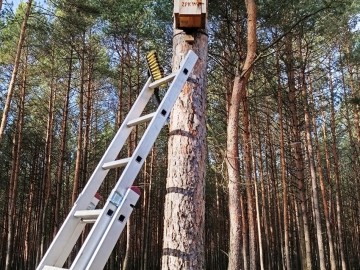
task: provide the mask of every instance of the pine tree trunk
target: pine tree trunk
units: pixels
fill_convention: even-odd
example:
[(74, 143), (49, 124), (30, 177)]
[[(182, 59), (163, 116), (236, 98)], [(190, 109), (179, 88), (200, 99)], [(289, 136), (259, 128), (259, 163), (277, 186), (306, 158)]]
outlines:
[[(54, 228), (54, 238), (60, 226), (60, 217), (61, 219), (60, 211), (60, 207), (62, 199), (62, 189), (64, 178), (63, 180), (63, 175), (65, 159), (66, 152), (67, 138), (67, 131), (69, 108), (70, 93), (71, 87), (72, 75), (73, 55), (73, 51), (71, 50), (70, 54), (68, 70), (68, 75), (66, 88), (65, 93), (63, 109), (63, 113), (61, 125), (61, 132), (60, 139), (61, 141), (59, 157), (56, 176), (56, 201), (55, 205)], [(69, 210), (65, 208), (64, 211)]]
[[(16, 79), (20, 63), (21, 55), (26, 34), (27, 22), (30, 15), (31, 10), (32, 0), (29, 0), (27, 4), (26, 10), (25, 13), (20, 32), (20, 35), (18, 43), (17, 48), (16, 54), (14, 62), (14, 66), (8, 88), (7, 95), (4, 107), (3, 112), (2, 118), (0, 126), (0, 142), (1, 144), (6, 125), (8, 114), (10, 110), (10, 107), (13, 94), (15, 87)], [(1, 9), (1, 4), (0, 6), (0, 11)]]
[[(76, 155), (74, 175), (72, 195), (71, 200), (71, 204), (73, 205), (77, 198), (80, 186), (81, 173), (82, 168), (81, 168), (83, 156), (83, 136), (84, 130), (83, 132), (84, 118), (84, 98), (85, 76), (85, 58), (84, 47), (80, 57), (81, 61), (80, 66), (81, 71), (80, 72), (81, 82), (80, 82), (79, 105), (79, 116), (78, 125), (77, 144)], [(83, 46), (85, 46), (85, 42), (83, 39)], [(82, 38), (85, 39), (85, 37)]]
[(205, 269), (204, 235), (205, 201), (204, 195), (206, 148), (206, 137), (205, 114), (206, 89), (207, 35), (200, 31), (194, 32), (194, 43), (190, 44), (184, 41), (184, 32), (176, 29), (173, 44), (173, 71), (178, 70), (181, 61), (191, 48), (199, 57), (198, 61), (192, 73), (192, 82), (187, 82), (184, 87), (171, 113), (170, 121), (168, 149), (168, 162), (167, 193), (165, 199), (162, 265), (163, 270), (169, 269), (173, 270), (180, 269)]
[[(44, 174), (43, 179), (44, 190), (43, 195), (42, 201), (43, 205), (42, 215), (42, 225), (41, 232), (42, 236), (41, 245), (41, 255), (43, 255), (45, 246), (46, 246), (45, 239), (47, 239), (48, 231), (47, 229), (49, 224), (46, 220), (47, 211), (49, 206), (49, 202), (51, 194), (52, 182), (52, 176), (51, 169), (52, 159), (53, 137), (54, 110), (55, 96), (56, 98), (55, 91), (55, 76), (52, 71), (50, 75), (51, 77), (50, 89), (48, 105), (48, 115), (46, 131), (45, 146)], [(52, 60), (54, 60), (54, 55), (52, 55)]]
[[(317, 166), (319, 178), (320, 187), (323, 205), (325, 222), (326, 226), (327, 236), (329, 247), (329, 258), (331, 270), (335, 270), (337, 269), (336, 264), (336, 259), (334, 249), (334, 245), (333, 238), (330, 221), (328, 201), (327, 199), (326, 190), (323, 172), (323, 168), (320, 166), (321, 162), (321, 158), (320, 147), (318, 139), (317, 132), (314, 132), (314, 136), (316, 148), (316, 156), (317, 162), (319, 165)], [(313, 122), (314, 130), (317, 130), (315, 117), (313, 117)], [(324, 124), (325, 126), (325, 121)]]
[(288, 96), (289, 100), (290, 120), (291, 128), (291, 141), (293, 160), (294, 158), (295, 181), (297, 192), (299, 221), (299, 225), (302, 229), (303, 235), (300, 231), (300, 240), (304, 256), (302, 260), (303, 264), (303, 268), (308, 270), (312, 269), (312, 265), (310, 241), (310, 236), (307, 212), (305, 188), (305, 183), (304, 166), (301, 136), (300, 133), (300, 123), (298, 115), (296, 90), (294, 68), (294, 60), (292, 44), (293, 40), (290, 36), (286, 42), (286, 51), (287, 57), (285, 61), (287, 71), (289, 92)]
[[(230, 104), (229, 105), (229, 109), (227, 129), (227, 152), (226, 161), (228, 176), (228, 192), (229, 200), (228, 204), (229, 208), (230, 225), (229, 254), (229, 259), (228, 270), (241, 269), (241, 228), (241, 217), (243, 212), (240, 201), (242, 197), (240, 183), (240, 173), (239, 150), (238, 146), (239, 142), (239, 118), (240, 100), (235, 100), (236, 96), (232, 95)], [(240, 77), (236, 75), (234, 83), (233, 93), (236, 93)], [(247, 255), (246, 251), (246, 256), (242, 259), (246, 261)]]
[[(229, 104), (227, 124), (227, 150), (226, 161), (229, 180), (228, 186), (229, 194), (230, 235), (229, 252), (229, 259), (228, 270), (241, 269), (240, 250), (240, 239), (241, 234), (240, 230), (241, 226), (240, 221), (241, 214), (245, 214), (241, 209), (242, 196), (240, 192), (240, 182), (239, 148), (239, 112), (242, 95), (246, 98), (246, 85), (250, 76), (255, 58), (257, 38), (256, 37), (256, 6), (254, 0), (245, 0), (248, 17), (248, 26), (247, 31), (248, 35), (246, 59), (242, 71), (235, 78), (232, 92)], [(250, 268), (256, 267), (255, 250), (255, 235), (253, 219), (252, 198), (251, 188), (249, 187), (247, 190), (248, 213), (250, 221), (250, 239), (251, 243), (250, 250)], [(248, 159), (246, 181), (249, 185), (251, 182), (251, 156), (247, 155)], [(245, 108), (244, 120), (248, 121), (248, 112)], [(251, 151), (250, 145), (247, 145), (247, 152)], [(246, 256), (244, 262), (246, 269)], [(243, 247), (243, 252), (247, 251)], [(248, 137), (244, 138), (247, 142)], [(242, 240), (244, 244), (245, 239)]]
[[(270, 246), (269, 243), (268, 212), (266, 200), (266, 191), (264, 185), (265, 178), (264, 176), (263, 159), (262, 152), (261, 129), (262, 129), (258, 117), (258, 113), (256, 117), (257, 135), (257, 143), (258, 159), (259, 167), (258, 169), (259, 173), (259, 177), (261, 196), (261, 212), (259, 208), (257, 211), (263, 215), (258, 217), (260, 225), (258, 227), (259, 232), (259, 245), (263, 247), (260, 249), (260, 264), (263, 265), (270, 265), (270, 255), (269, 255), (271, 251), (269, 250)], [(261, 249), (266, 252), (267, 256), (264, 258), (261, 254), (262, 253)], [(266, 269), (266, 267), (262, 266), (262, 269)], [(266, 245), (263, 244), (265, 241)]]
[(280, 158), (281, 174), (281, 178), (283, 193), (283, 206), (284, 240), (284, 249), (283, 258), (284, 262), (283, 265), (286, 270), (290, 270), (291, 268), (290, 258), (289, 235), (289, 227), (288, 204), (288, 186), (286, 174), (285, 146), (284, 139), (284, 134), (283, 111), (283, 104), (282, 100), (283, 100), (280, 78), (280, 73), (279, 60), (277, 56), (278, 93), (278, 107), (279, 117), (280, 141)]
[(254, 270), (257, 268), (256, 243), (255, 221), (254, 212), (255, 212), (253, 200), (253, 185), (252, 160), (252, 154), (250, 134), (250, 116), (248, 99), (247, 94), (246, 87), (242, 87), (240, 95), (241, 95), (241, 102), (243, 110), (242, 115), (243, 132), (244, 164), (244, 173), (246, 190), (247, 208), (247, 212), (249, 232), (249, 254), (250, 270)]
[[(20, 156), (22, 141), (22, 134), (24, 118), (25, 92), (26, 94), (26, 68), (25, 66), (23, 82), (21, 88), (15, 131), (13, 139), (12, 158), (9, 186), (8, 214), (7, 234), (6, 245), (5, 270), (9, 270), (15, 268), (13, 264), (16, 252), (14, 248), (14, 238), (15, 230), (17, 214), (17, 208), (16, 208), (18, 189), (19, 180), (20, 162)], [(26, 58), (25, 63), (28, 62)]]
[(331, 112), (330, 111), (331, 117), (331, 125), (332, 147), (333, 161), (334, 165), (335, 189), (336, 214), (337, 220), (337, 224), (339, 243), (339, 248), (341, 263), (341, 269), (346, 270), (347, 268), (345, 256), (344, 245), (343, 233), (342, 224), (342, 209), (341, 194), (340, 181), (339, 160), (337, 146), (336, 126), (335, 113), (335, 100), (333, 84), (332, 83), (331, 72), (329, 71), (330, 76), (329, 80), (331, 96), (331, 104), (330, 108)]
[(311, 185), (312, 192), (311, 193), (311, 197), (314, 214), (316, 229), (317, 244), (319, 255), (319, 264), (321, 270), (325, 270), (326, 268), (325, 256), (321, 225), (320, 207), (319, 203), (317, 187), (316, 178), (314, 155), (312, 138), (311, 123), (311, 119), (309, 110), (308, 97), (306, 86), (305, 69), (303, 69), (301, 73), (302, 95), (303, 95), (304, 113), (306, 140), (306, 146), (309, 166), (310, 171)]

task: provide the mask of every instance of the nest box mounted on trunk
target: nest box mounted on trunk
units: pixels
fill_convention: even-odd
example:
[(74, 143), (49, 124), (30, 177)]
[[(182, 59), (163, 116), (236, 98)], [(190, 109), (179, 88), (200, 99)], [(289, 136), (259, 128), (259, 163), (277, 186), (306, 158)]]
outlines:
[(191, 28), (200, 29), (205, 29), (207, 8), (207, 0), (174, 0), (174, 7), (175, 25), (177, 29), (193, 29)]

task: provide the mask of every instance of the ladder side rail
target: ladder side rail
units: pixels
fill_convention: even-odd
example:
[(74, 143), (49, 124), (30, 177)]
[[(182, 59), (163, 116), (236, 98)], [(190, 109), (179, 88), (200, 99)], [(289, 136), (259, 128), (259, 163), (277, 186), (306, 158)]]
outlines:
[(125, 195), (122, 204), (118, 208), (114, 215), (114, 217), (111, 221), (105, 232), (103, 237), (97, 247), (86, 268), (86, 270), (98, 270), (104, 268), (110, 255), (122, 232), (140, 196), (140, 195), (135, 192), (129, 188), (127, 193)]
[[(95, 194), (101, 185), (109, 170), (102, 169), (102, 165), (106, 162), (115, 160), (122, 148), (131, 132), (134, 127), (129, 127), (125, 124), (131, 120), (139, 117), (153, 94), (153, 89), (149, 88), (149, 84), (153, 81), (149, 78), (143, 88), (128, 114), (100, 161), (81, 193), (79, 195), (77, 200), (73, 206), (58, 232), (46, 252), (36, 269), (41, 270), (46, 265), (62, 267), (70, 253), (72, 249), (73, 237), (77, 240), (81, 233), (80, 227), (85, 227), (81, 224), (81, 219), (73, 217), (76, 211), (86, 209)], [(74, 231), (78, 232), (77, 235), (72, 234)], [(70, 242), (70, 237), (72, 238)]]
[[(113, 213), (121, 210), (114, 204), (110, 201), (118, 194), (124, 196), (127, 190), (132, 184), (141, 168), (157, 137), (166, 121), (168, 116), (192, 70), (196, 63), (198, 56), (192, 51), (190, 51), (182, 63), (182, 65), (159, 106), (154, 117), (149, 124), (143, 136), (135, 150), (131, 159), (125, 168), (118, 181), (110, 194), (109, 198), (104, 206), (104, 210), (95, 223), (73, 263), (70, 269), (84, 269), (88, 264), (89, 258), (94, 252), (99, 243), (104, 236), (104, 232), (115, 217), (117, 215), (108, 215), (109, 211)], [(112, 249), (107, 252), (111, 253)]]

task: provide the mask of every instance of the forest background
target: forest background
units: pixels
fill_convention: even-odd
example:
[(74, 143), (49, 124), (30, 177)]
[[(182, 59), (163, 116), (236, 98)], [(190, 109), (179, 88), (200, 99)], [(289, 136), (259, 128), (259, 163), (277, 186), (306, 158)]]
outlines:
[[(358, 25), (360, 5), (356, 0), (328, 1), (323, 0), (277, 1), (257, 1), (257, 27), (258, 49), (246, 95), (242, 96), (239, 121), (240, 201), (239, 207), (241, 262), (243, 269), (322, 269), (358, 269), (360, 262), (360, 129), (359, 116), (360, 94), (360, 43)], [(172, 0), (121, 0), (47, 0), (46, 4), (32, 1), (22, 3), (13, 11), (10, 1), (1, 1), (0, 34), (0, 111), (3, 117), (0, 144), (0, 269), (34, 269), (47, 248), (128, 111), (147, 78), (145, 55), (151, 49), (157, 50), (167, 74), (171, 71), (172, 47)], [(229, 103), (236, 73), (243, 64), (246, 56), (247, 24), (245, 2), (232, 0), (211, 0), (209, 4), (208, 24), (209, 48), (207, 80), (207, 139), (205, 253), (206, 269), (227, 269), (230, 250), (229, 184), (226, 166), (226, 134)], [(159, 269), (161, 264), (167, 156), (167, 127), (162, 132), (135, 182), (143, 191), (138, 207), (131, 217), (131, 227), (123, 234), (109, 260), (106, 269)], [(109, 173), (100, 193), (107, 197), (120, 172)], [(139, 127), (128, 142), (127, 151), (132, 152), (143, 130)], [(245, 156), (251, 160), (249, 177), (249, 164), (245, 164)], [(254, 216), (249, 220), (249, 206)]]

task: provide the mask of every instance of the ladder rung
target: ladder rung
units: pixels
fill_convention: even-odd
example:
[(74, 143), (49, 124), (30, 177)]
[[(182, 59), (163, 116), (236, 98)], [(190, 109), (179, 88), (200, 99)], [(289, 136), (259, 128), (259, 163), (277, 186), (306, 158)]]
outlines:
[(155, 88), (173, 79), (177, 74), (177, 72), (173, 73), (171, 73), (171, 74), (153, 82), (149, 85), (149, 88)]
[(103, 164), (102, 168), (105, 170), (119, 167), (123, 167), (127, 165), (127, 164), (130, 160), (130, 158), (126, 158), (122, 159), (109, 162)]
[(95, 209), (93, 210), (79, 210), (74, 213), (74, 217), (82, 218), (85, 223), (86, 221), (87, 220), (93, 220), (97, 218), (100, 214), (102, 210), (103, 209)]
[(128, 122), (127, 125), (129, 127), (141, 124), (142, 123), (150, 121), (154, 116), (156, 112), (154, 112), (149, 114), (148, 114), (135, 119)]
[(46, 270), (69, 270), (66, 268), (62, 268), (51, 266), (45, 266), (41, 269)]

